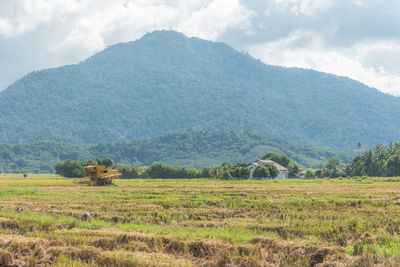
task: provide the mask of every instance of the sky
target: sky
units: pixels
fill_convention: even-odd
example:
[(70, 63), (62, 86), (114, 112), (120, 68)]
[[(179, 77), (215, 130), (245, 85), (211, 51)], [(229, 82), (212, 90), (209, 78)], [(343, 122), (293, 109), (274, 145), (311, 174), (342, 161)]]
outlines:
[(75, 64), (115, 43), (133, 41), (154, 30), (169, 29), (181, 32), (186, 35), (214, 41), (224, 42), (240, 51), (244, 51), (268, 64), (307, 68), (349, 77), (360, 81), (383, 92), (400, 96), (400, 0), (204, 0), (20, 0), (0, 0), (0, 90), (4, 89), (16, 80), (33, 71), (69, 64)]

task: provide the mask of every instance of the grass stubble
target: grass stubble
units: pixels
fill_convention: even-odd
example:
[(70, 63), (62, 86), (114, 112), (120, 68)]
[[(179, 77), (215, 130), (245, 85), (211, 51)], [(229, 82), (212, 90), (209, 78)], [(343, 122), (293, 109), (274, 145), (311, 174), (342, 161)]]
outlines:
[[(400, 266), (400, 178), (376, 178), (246, 181), (186, 180), (159, 179), (155, 180), (116, 180), (115, 185), (107, 187), (94, 187), (76, 186), (71, 179), (65, 179), (52, 175), (0, 175), (0, 266), (206, 266)], [(82, 212), (89, 212), (94, 219), (88, 220), (82, 218)]]

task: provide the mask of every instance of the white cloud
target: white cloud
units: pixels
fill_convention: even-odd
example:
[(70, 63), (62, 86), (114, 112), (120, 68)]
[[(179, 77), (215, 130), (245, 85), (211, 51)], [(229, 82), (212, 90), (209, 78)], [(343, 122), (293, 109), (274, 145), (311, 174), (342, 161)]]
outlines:
[(306, 15), (310, 16), (314, 14), (315, 12), (319, 12), (323, 9), (328, 9), (331, 5), (335, 4), (333, 0), (276, 0), (276, 2), (280, 9), (285, 12), (289, 12), (295, 15)]
[[(62, 20), (66, 17), (74, 13), (78, 10), (79, 5), (76, 0), (62, 1), (64, 0), (51, 0), (53, 1), (41, 0), (30, 1), (22, 0), (14, 0), (11, 5), (9, 0), (5, 0), (4, 7), (6, 11), (3, 10), (3, 14), (0, 18), (0, 35), (3, 35), (7, 37), (14, 37), (33, 30), (40, 25), (49, 23), (56, 19), (57, 20)], [(2, 3), (0, 5), (1, 8)]]
[(366, 43), (357, 44), (355, 49), (359, 52), (358, 60), (364, 65), (376, 68), (381, 68), (386, 71), (396, 73), (400, 75), (400, 64), (399, 66), (400, 58), (400, 40), (387, 40), (385, 41), (381, 41)]
[(188, 19), (178, 26), (178, 30), (179, 30), (189, 35), (193, 35), (199, 37), (214, 40), (218, 38), (220, 34), (228, 28), (232, 28), (244, 30), (248, 29), (251, 25), (249, 19), (255, 15), (255, 12), (248, 10), (241, 6), (238, 0), (216, 0), (209, 3), (209, 5), (202, 9), (193, 12)]
[[(278, 65), (289, 67), (297, 67), (306, 68), (348, 77), (361, 81), (369, 86), (377, 88), (384, 92), (400, 96), (400, 69), (396, 69), (396, 72), (386, 70), (384, 66), (379, 64), (363, 64), (362, 57), (373, 57), (374, 49), (380, 52), (389, 47), (392, 51), (397, 53), (398, 50), (391, 46), (379, 45), (373, 43), (367, 44), (360, 44), (342, 51), (324, 47), (323, 41), (319, 39), (317, 33), (309, 32), (295, 31), (289, 37), (265, 44), (252, 46), (250, 49), (251, 54), (269, 64)], [(312, 39), (307, 46), (300, 46), (297, 48), (292, 44), (308, 38)]]

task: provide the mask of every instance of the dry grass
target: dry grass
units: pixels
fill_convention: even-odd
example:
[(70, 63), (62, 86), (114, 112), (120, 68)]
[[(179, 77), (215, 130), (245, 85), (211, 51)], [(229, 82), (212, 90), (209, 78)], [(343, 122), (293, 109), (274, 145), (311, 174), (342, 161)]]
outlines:
[[(80, 186), (75, 186), (72, 180), (43, 175), (23, 177), (10, 175), (0, 175), (0, 266), (15, 264), (37, 266), (259, 266), (400, 266), (400, 189), (399, 178), (382, 178), (331, 180), (237, 181), (193, 180), (117, 180), (115, 186), (97, 188)], [(82, 212), (89, 212), (94, 219), (84, 221), (82, 217)]]

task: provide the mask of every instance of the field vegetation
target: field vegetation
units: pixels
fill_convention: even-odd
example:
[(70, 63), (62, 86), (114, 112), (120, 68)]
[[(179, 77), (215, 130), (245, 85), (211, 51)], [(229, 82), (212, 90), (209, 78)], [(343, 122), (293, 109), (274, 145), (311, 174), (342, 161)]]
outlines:
[[(93, 266), (97, 265), (132, 266), (326, 266), (341, 266), (371, 266), (375, 264), (400, 265), (400, 217), (400, 178), (371, 178), (255, 181), (243, 180), (224, 181), (204, 179), (152, 179), (116, 180), (115, 185), (107, 187), (88, 187), (75, 185), (74, 179), (67, 179), (54, 175), (33, 175), (29, 174), (27, 178), (22, 175), (0, 175), (0, 264), (17, 264), (69, 266)], [(82, 217), (83, 212), (90, 213), (90, 218)]]

